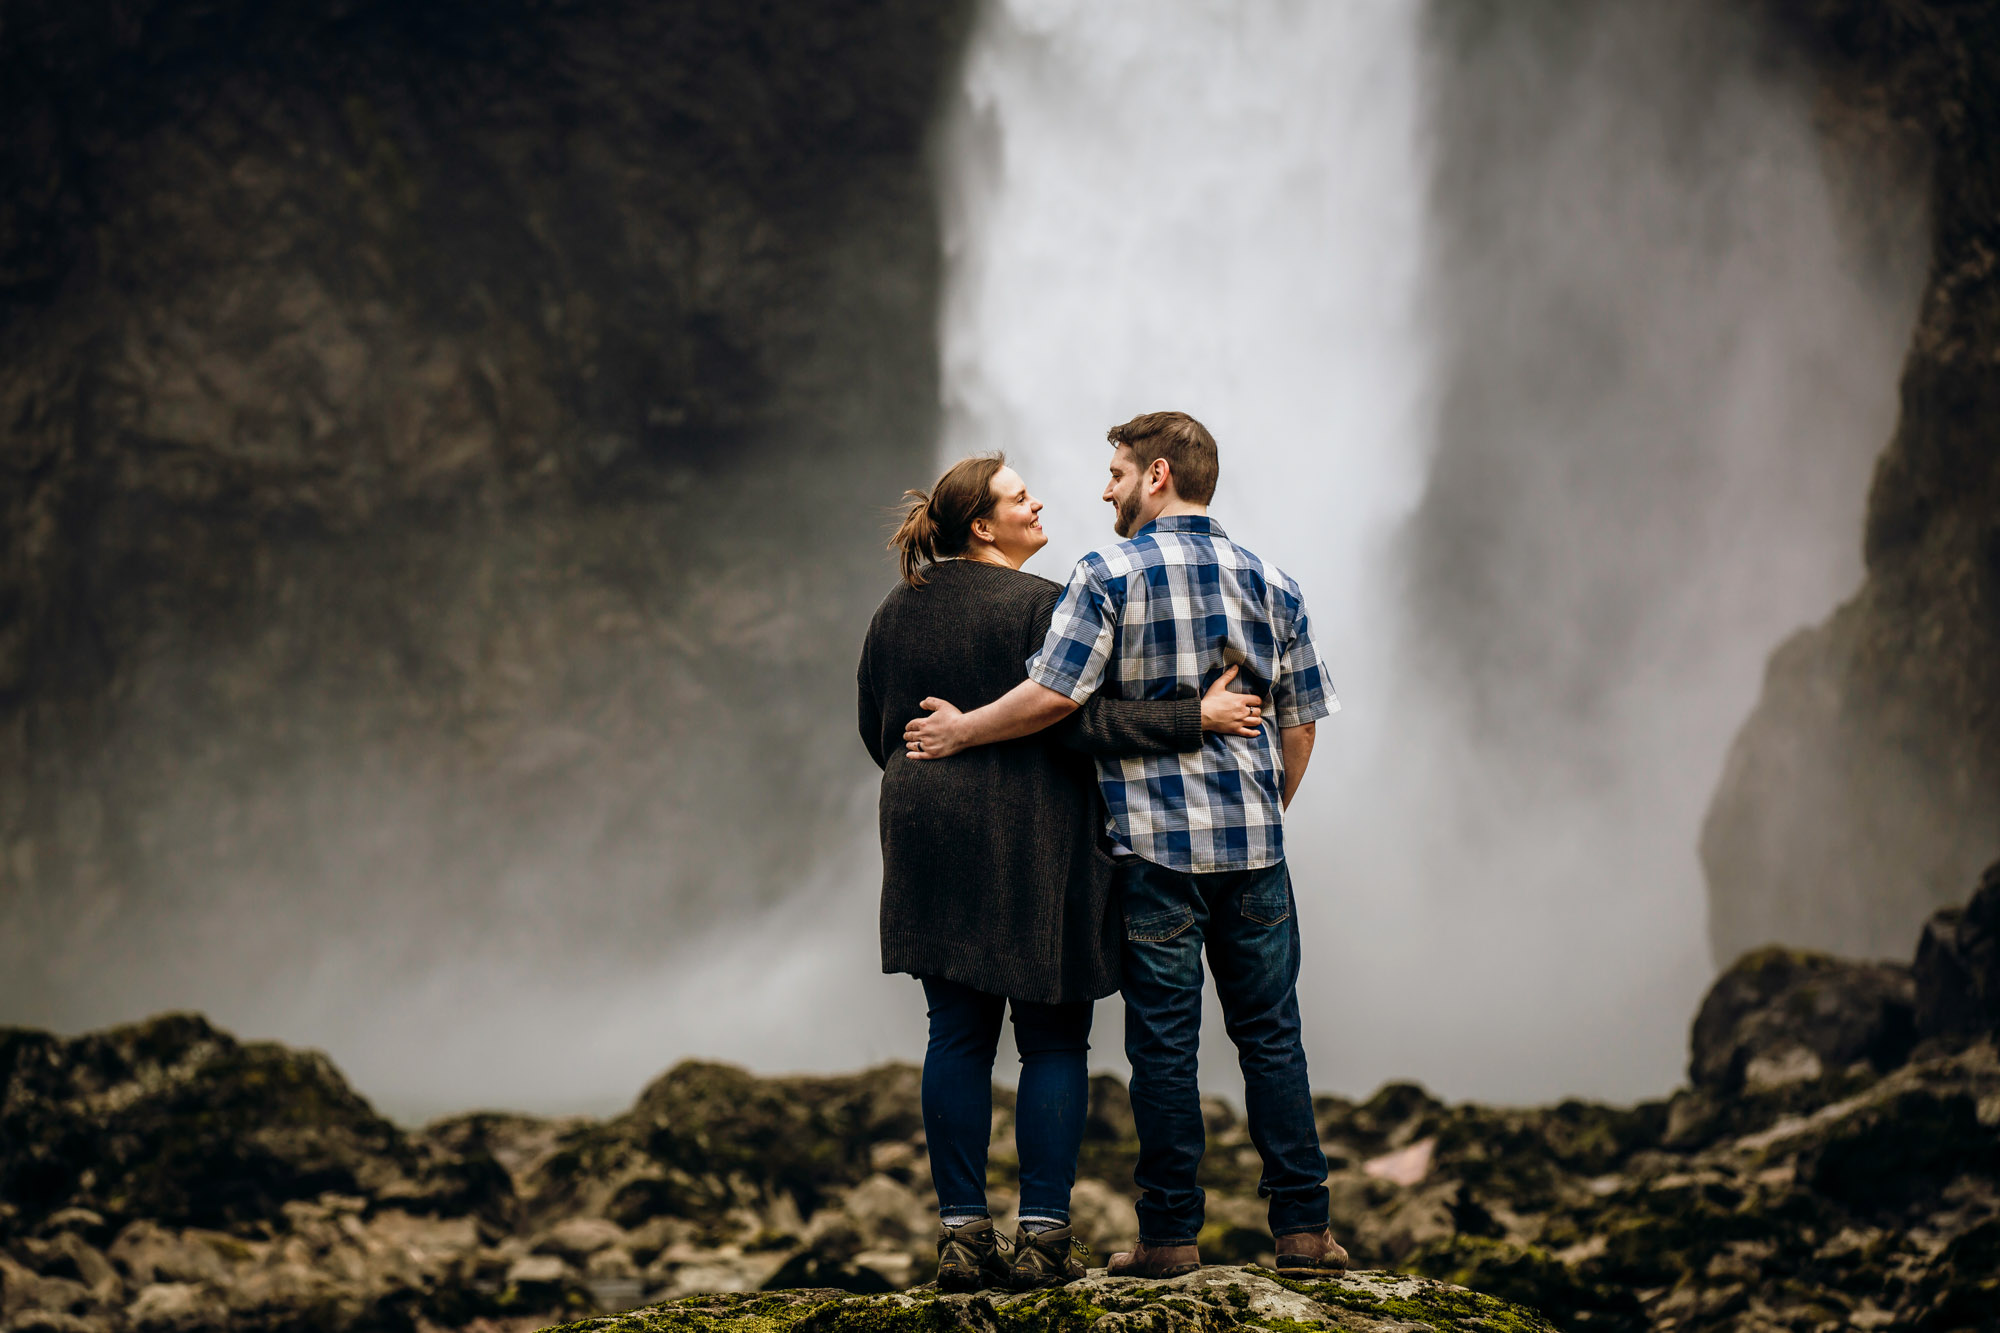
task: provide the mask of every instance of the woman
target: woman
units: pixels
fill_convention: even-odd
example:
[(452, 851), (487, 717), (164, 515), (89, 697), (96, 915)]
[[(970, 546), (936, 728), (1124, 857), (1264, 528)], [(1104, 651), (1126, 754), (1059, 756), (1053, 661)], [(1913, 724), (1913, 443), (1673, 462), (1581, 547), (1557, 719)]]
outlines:
[[(948, 470), (930, 493), (906, 492), (909, 508), (890, 546), (900, 553), (903, 582), (886, 597), (870, 624), (859, 668), (860, 732), (883, 774), (879, 812), (884, 865), (881, 934), (884, 972), (911, 972), (923, 981), (931, 1023), (922, 1086), (925, 1125), (941, 1220), (939, 1284), (946, 1290), (1059, 1285), (1083, 1274), (1073, 1253), (1068, 1211), (1087, 1099), (1087, 1039), (1093, 1001), (1116, 989), (1117, 933), (1109, 902), (1111, 861), (1100, 845), (1103, 819), (1089, 757), (1197, 750), (1203, 729), (1255, 735), (1254, 696), (1228, 693), (1226, 678), (1203, 699), (1144, 701), (1096, 699), (1047, 732), (922, 764), (906, 758), (901, 733), (927, 696), (941, 696), (969, 709), (999, 697), (1025, 678), (1025, 664), (1042, 643), (1061, 589), (1020, 569), (1046, 542), (1037, 502), (1001, 456), (965, 459)], [(1021, 1173), (1020, 1228), (1010, 1254), (994, 1233), (985, 1197), (993, 1062), (1002, 1014), (1010, 1004), (1022, 1068), (1015, 1123)]]

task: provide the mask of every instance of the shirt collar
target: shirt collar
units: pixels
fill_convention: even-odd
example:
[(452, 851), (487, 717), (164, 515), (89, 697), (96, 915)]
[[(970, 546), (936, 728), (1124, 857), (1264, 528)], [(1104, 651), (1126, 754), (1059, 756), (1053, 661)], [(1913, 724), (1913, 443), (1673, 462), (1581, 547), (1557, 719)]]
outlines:
[(1158, 517), (1132, 534), (1134, 538), (1156, 532), (1190, 532), (1205, 533), (1218, 538), (1226, 538), (1226, 533), (1218, 523), (1208, 515), (1175, 515)]

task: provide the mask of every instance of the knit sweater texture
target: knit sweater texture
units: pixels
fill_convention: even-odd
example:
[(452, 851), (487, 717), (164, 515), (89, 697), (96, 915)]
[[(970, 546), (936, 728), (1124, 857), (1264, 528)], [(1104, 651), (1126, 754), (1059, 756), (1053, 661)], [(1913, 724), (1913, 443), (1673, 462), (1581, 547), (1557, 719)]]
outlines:
[(1000, 566), (958, 559), (929, 566), (920, 588), (899, 583), (878, 608), (867, 633), (858, 673), (860, 733), (881, 769), (880, 826), (883, 861), (881, 939), (883, 971), (937, 976), (1008, 998), (1046, 1003), (1094, 1000), (1117, 989), (1121, 928), (1112, 901), (1112, 861), (1104, 849), (1104, 818), (1090, 757), (1190, 751), (1202, 745), (1199, 698), (1141, 701), (1095, 697), (1064, 722), (1039, 734), (922, 762), (907, 758), (901, 732), (929, 695), (968, 711), (1001, 697), (1026, 678), (1025, 663), (1041, 646), (1061, 589), (1045, 579)]

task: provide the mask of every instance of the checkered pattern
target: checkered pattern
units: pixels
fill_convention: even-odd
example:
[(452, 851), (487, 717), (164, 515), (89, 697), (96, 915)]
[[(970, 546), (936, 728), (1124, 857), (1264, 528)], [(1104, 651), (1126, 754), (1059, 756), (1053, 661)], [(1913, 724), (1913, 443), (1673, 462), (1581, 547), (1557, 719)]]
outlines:
[(1301, 725), (1337, 711), (1340, 705), (1322, 675), (1300, 589), (1292, 579), (1231, 542), (1219, 525), (1204, 515), (1159, 518), (1122, 543), (1080, 559), (1056, 609), (1044, 647), (1028, 664), (1029, 678), (1080, 703), (1101, 689), (1125, 699), (1166, 699), (1203, 693), (1226, 668), (1225, 649), (1233, 649), (1243, 667), (1238, 681), (1268, 700), (1267, 723), (1256, 738), (1206, 734), (1199, 752), (1097, 761), (1116, 848), (1186, 873), (1263, 868), (1283, 859), (1282, 760), (1276, 729)]

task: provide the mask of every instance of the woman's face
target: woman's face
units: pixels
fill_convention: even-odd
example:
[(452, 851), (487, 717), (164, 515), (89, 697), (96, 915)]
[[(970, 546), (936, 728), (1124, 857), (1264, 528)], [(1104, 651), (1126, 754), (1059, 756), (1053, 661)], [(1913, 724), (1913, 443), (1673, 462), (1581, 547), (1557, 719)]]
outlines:
[(1047, 543), (1048, 539), (1039, 519), (1042, 503), (1029, 494), (1024, 482), (1012, 468), (1003, 466), (995, 475), (991, 484), (997, 504), (991, 514), (975, 522), (973, 529), (975, 538), (987, 542), (1017, 568)]

